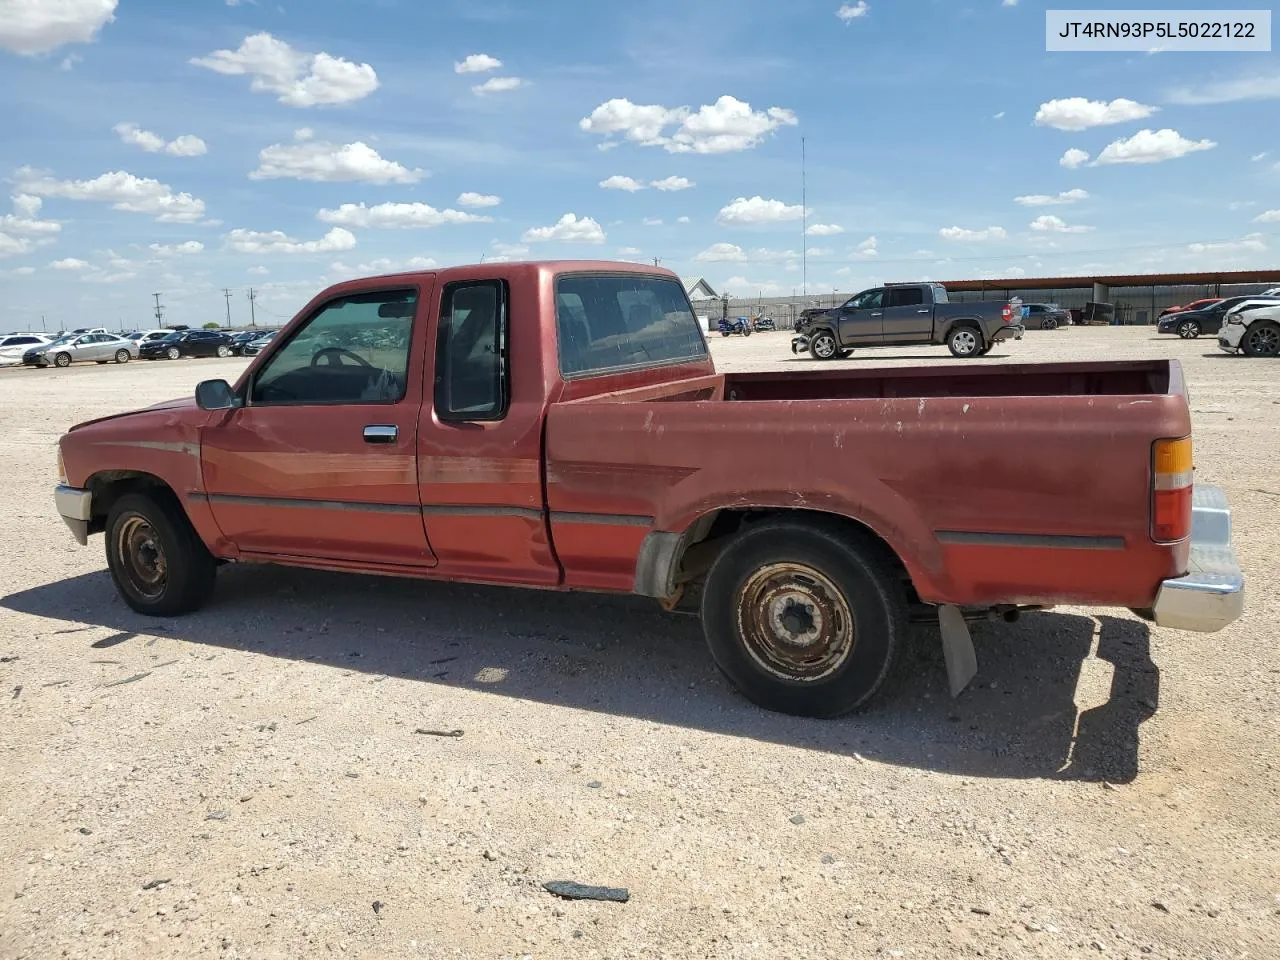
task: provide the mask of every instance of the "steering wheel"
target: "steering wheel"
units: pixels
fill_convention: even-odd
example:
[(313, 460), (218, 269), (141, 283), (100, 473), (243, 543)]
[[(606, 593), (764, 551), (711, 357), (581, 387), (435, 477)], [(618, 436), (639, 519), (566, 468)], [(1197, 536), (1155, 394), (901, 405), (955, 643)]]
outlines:
[(371, 364), (358, 355), (347, 349), (338, 347), (326, 347), (316, 352), (312, 357), (311, 366), (319, 366), (323, 357), (326, 366), (341, 366), (346, 365), (341, 362), (340, 357), (350, 357), (357, 365), (371, 368)]

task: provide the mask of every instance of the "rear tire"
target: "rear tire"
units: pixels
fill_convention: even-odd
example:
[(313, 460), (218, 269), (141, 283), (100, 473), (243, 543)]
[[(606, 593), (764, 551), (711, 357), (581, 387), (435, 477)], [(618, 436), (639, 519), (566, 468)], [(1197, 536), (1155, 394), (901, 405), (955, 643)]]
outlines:
[(840, 352), (839, 346), (833, 333), (827, 330), (821, 330), (811, 336), (809, 342), (809, 351), (812, 357), (819, 360), (831, 360), (837, 358)]
[(120, 349), (116, 354), (114, 359), (117, 364), (121, 364), (128, 363), (131, 358), (129, 351), (125, 349)]
[(706, 640), (717, 666), (743, 695), (763, 708), (787, 714), (826, 718), (848, 713), (867, 703), (888, 676), (907, 632), (907, 609), (900, 579), (879, 545), (806, 522), (779, 520), (760, 523), (735, 539), (719, 556), (707, 576), (700, 608)]
[(106, 555), (111, 576), (125, 603), (138, 613), (150, 616), (174, 616), (194, 611), (206, 602), (214, 588), (217, 564), (171, 495), (126, 494), (112, 505), (106, 524)]
[(958, 358), (970, 358), (982, 355), (984, 345), (981, 331), (971, 326), (957, 326), (952, 329), (947, 336), (946, 343), (952, 355)]
[(1042, 325), (1042, 329), (1050, 331), (1057, 329), (1058, 323), (1055, 319), (1050, 318), (1043, 321)]
[(219, 345), (217, 349), (217, 356), (220, 358), (226, 358), (230, 356), (231, 352), (228, 346), (224, 345)]
[(1247, 356), (1254, 357), (1273, 357), (1280, 356), (1280, 325), (1272, 321), (1255, 321), (1246, 331), (1241, 342), (1242, 349)]
[(1198, 321), (1186, 321), (1178, 324), (1178, 335), (1184, 339), (1197, 339), (1201, 334), (1201, 328)]

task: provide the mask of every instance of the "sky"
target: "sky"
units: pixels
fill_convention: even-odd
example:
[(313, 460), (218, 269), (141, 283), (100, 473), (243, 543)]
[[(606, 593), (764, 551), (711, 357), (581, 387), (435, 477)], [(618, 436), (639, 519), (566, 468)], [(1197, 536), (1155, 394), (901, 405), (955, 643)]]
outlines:
[(251, 301), (259, 325), (283, 323), (327, 285), (350, 277), (496, 259), (602, 258), (652, 261), (736, 296), (824, 294), (898, 281), (1277, 267), (1280, 232), (1280, 64), (1275, 53), (1045, 53), (1045, 4), (1026, 0), (711, 0), (622, 4), (569, 0), (0, 0), (0, 248), (0, 329), (149, 328), (157, 292), (168, 323), (249, 322)]

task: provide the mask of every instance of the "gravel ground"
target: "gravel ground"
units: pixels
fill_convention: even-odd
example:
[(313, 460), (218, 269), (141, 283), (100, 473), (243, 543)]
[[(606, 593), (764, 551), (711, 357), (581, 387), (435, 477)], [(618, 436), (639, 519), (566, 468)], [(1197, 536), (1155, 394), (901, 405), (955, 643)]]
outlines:
[[(224, 569), (214, 604), (195, 616), (157, 622), (132, 615), (110, 588), (99, 537), (78, 548), (52, 509), (54, 439), (72, 422), (188, 393), (199, 379), (236, 373), (244, 361), (203, 360), (0, 373), (0, 474), (6, 483), (0, 641), (0, 957), (56, 957), (660, 957), (1280, 957), (1280, 775), (1276, 769), (1280, 664), (1274, 625), (1280, 612), (1280, 363), (1219, 356), (1212, 343), (1157, 339), (1146, 329), (1079, 329), (1031, 334), (983, 361), (1179, 357), (1190, 377), (1200, 475), (1227, 488), (1236, 512), (1236, 548), (1251, 579), (1247, 618), (1216, 636), (1151, 628), (1123, 611), (1057, 610), (975, 630), (981, 665), (974, 687), (950, 701), (935, 633), (923, 630), (909, 670), (863, 715), (823, 723), (767, 714), (745, 703), (716, 676), (695, 622), (631, 597), (568, 596), (269, 569)], [(712, 341), (726, 369), (803, 368), (781, 333)], [(540, 889), (550, 879), (628, 887), (629, 903), (563, 902)], [(951, 362), (942, 348), (859, 352), (848, 365)]]

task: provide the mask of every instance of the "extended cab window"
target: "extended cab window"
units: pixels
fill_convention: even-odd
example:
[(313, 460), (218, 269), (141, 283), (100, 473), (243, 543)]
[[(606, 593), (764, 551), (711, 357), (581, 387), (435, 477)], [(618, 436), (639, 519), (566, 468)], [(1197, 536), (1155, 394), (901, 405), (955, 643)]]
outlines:
[(907, 288), (894, 288), (889, 291), (888, 307), (901, 307), (918, 306), (924, 303), (923, 289), (916, 287), (909, 287)]
[(663, 365), (705, 359), (708, 354), (707, 347), (682, 285), (665, 277), (565, 275), (557, 278), (556, 289), (558, 343), (561, 374), (569, 377), (629, 368)]
[(335, 300), (320, 308), (267, 363), (253, 381), (250, 401), (255, 404), (393, 403), (404, 397), (414, 314), (417, 301), (417, 291), (400, 289), (353, 295)]
[(464, 421), (499, 420), (505, 415), (507, 404), (507, 288), (504, 282), (496, 280), (450, 284), (444, 287), (437, 340), (434, 402), (437, 417), (442, 420)]

